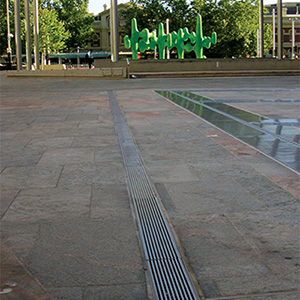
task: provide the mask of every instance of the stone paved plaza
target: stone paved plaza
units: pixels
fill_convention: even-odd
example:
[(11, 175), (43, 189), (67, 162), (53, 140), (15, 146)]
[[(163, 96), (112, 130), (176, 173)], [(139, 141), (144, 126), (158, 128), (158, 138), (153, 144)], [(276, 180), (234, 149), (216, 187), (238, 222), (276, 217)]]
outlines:
[[(300, 294), (299, 277), (299, 174), (280, 164), (157, 94), (155, 90), (189, 90), (217, 100), (241, 100), (231, 105), (272, 118), (299, 118), (300, 93), (298, 76), (210, 78), (195, 78), (107, 80), (76, 78), (5, 78), (3, 71), (0, 75), (1, 85), (1, 294), (1, 299), (114, 300), (152, 300), (152, 295), (133, 208), (128, 192), (125, 170), (109, 101), (108, 91), (112, 91), (120, 106), (149, 176), (159, 195), (169, 221), (174, 231), (201, 299), (297, 300)], [(254, 101), (263, 99), (270, 101)]]

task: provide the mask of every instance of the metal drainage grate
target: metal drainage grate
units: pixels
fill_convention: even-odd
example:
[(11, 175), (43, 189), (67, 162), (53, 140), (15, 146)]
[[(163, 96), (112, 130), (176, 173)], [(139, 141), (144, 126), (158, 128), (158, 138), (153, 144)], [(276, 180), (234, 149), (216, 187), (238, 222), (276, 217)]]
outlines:
[(118, 136), (123, 158), (130, 192), (134, 206), (146, 261), (150, 276), (154, 295), (156, 300), (176, 300), (199, 300), (198, 294), (188, 274), (175, 241), (161, 207), (155, 191), (149, 179), (129, 129), (123, 116), (113, 92), (109, 91), (109, 96), (111, 107), (115, 122), (116, 131)]

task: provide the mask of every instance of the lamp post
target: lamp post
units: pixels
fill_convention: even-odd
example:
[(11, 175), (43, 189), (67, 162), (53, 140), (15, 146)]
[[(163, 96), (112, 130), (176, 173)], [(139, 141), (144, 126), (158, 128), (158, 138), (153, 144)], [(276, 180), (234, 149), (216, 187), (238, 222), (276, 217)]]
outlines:
[[(169, 34), (169, 20), (167, 17), (166, 22), (166, 34)], [(167, 47), (167, 52), (166, 50), (167, 55), (167, 59), (170, 59), (170, 51)]]
[(289, 19), (292, 23), (292, 57), (290, 58), (295, 59), (295, 20), (297, 20), (297, 18), (289, 18)]
[(278, 47), (277, 49), (278, 54), (277, 52), (278, 59), (282, 59), (282, 0), (278, 0), (277, 5), (277, 40)]
[(38, 0), (34, 0), (33, 4), (34, 4), (33, 12), (34, 18), (34, 50), (35, 68), (37, 70), (39, 70), (39, 32), (38, 15)]
[(20, 0), (15, 0), (14, 3), (15, 22), (15, 37), (16, 51), (17, 69), (18, 71), (22, 70), (22, 57), (21, 48), (20, 29)]
[(31, 46), (30, 25), (30, 5), (29, 0), (25, 0), (24, 4), (25, 12), (25, 21), (26, 39), (26, 69), (29, 70), (30, 70), (32, 62), (31, 51)]
[(259, 57), (263, 58), (264, 54), (264, 49), (263, 32), (263, 25), (264, 21), (263, 16), (264, 16), (263, 12), (263, 8), (264, 4), (263, 0), (260, 0), (259, 7), (259, 41), (260, 39), (259, 48), (259, 53), (260, 53)]
[(111, 0), (110, 17), (110, 26), (111, 50), (111, 61), (113, 62), (117, 62), (118, 60), (118, 12), (117, 8), (118, 4), (117, 5), (117, 0)]
[(260, 48), (260, 31), (261, 30), (257, 29), (257, 57), (261, 57)]
[(276, 19), (275, 8), (273, 8), (272, 12), (273, 28), (273, 58), (277, 57), (276, 56)]
[(80, 66), (80, 59), (79, 55), (80, 51), (80, 47), (78, 45), (77, 48), (77, 68), (81, 67)]
[(11, 45), (10, 41), (13, 36), (10, 32), (10, 26), (9, 9), (9, 0), (6, 0), (6, 5), (7, 21), (7, 38), (8, 42), (7, 46), (8, 62), (8, 69), (11, 69), (12, 65), (12, 60), (11, 49)]
[[(154, 59), (157, 59), (157, 44), (154, 49)], [(154, 36), (156, 37), (157, 36), (157, 32), (155, 28), (154, 30)]]

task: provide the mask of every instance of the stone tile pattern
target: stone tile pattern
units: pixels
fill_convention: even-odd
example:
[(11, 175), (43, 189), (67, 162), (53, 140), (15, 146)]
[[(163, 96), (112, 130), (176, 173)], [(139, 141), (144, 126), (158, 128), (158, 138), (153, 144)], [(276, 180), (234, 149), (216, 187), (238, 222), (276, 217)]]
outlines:
[[(91, 79), (6, 79), (0, 73), (1, 95), (1, 233), (8, 255), (3, 255), (2, 265), (9, 271), (1, 284), (1, 289), (11, 285), (12, 293), (1, 294), (1, 299), (12, 299), (16, 294), (18, 299), (65, 299), (69, 300), (112, 299), (148, 299), (148, 286), (145, 277), (143, 259), (139, 246), (134, 218), (131, 211), (123, 166), (107, 95), (108, 88), (114, 90), (127, 120), (148, 172), (157, 190), (198, 284), (206, 298), (224, 297), (238, 299), (272, 300), (295, 300), (299, 298), (299, 252), (297, 248), (299, 230), (298, 195), (298, 175), (224, 134), (203, 121), (155, 94), (150, 88), (207, 89), (214, 91), (228, 89), (227, 97), (238, 86), (238, 99), (245, 88), (260, 87), (267, 89), (286, 87), (298, 87), (299, 80), (294, 77), (243, 78), (163, 79), (154, 80), (102, 81)], [(280, 110), (264, 106), (264, 113), (280, 117)], [(251, 99), (260, 95), (257, 91), (253, 97), (243, 92), (244, 99)], [(247, 109), (261, 109), (255, 104), (247, 103)], [(281, 117), (294, 115), (286, 110)]]
[[(0, 295), (5, 299), (134, 299), (138, 300), (148, 298), (142, 258), (136, 228), (130, 206), (120, 150), (114, 130), (114, 124), (107, 93), (100, 90), (97, 80), (87, 81), (23, 79), (19, 80), (2, 78), (5, 85), (2, 91), (1, 138), (1, 197), (2, 237), (8, 250), (18, 258), (12, 262), (6, 254), (2, 258), (2, 265), (7, 276), (2, 277), (1, 289), (11, 282), (15, 283), (10, 293)], [(89, 90), (83, 88), (88, 82)]]
[(140, 99), (135, 91), (122, 91), (118, 95), (127, 120), (145, 163), (146, 168), (160, 195), (179, 240), (205, 297), (210, 298), (226, 296), (240, 297), (245, 300), (250, 293), (256, 299), (297, 299), (299, 295), (299, 251), (297, 247), (299, 232), (299, 200), (296, 190), (299, 186), (299, 176), (237, 140), (214, 128), (205, 122), (149, 91), (144, 91), (144, 97)]

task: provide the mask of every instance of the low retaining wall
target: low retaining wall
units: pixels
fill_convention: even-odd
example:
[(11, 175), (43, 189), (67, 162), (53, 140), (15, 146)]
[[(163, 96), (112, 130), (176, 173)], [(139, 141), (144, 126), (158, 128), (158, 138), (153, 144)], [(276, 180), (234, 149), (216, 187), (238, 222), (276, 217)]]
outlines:
[(26, 70), (18, 71), (7, 71), (6, 74), (7, 77), (92, 77), (103, 78), (122, 79), (127, 77), (127, 69), (124, 67), (119, 67), (115, 66), (111, 68), (103, 68), (87, 69), (81, 70), (83, 69), (61, 70), (47, 70), (25, 71)]
[(221, 76), (248, 76), (279, 75), (300, 75), (300, 60), (291, 60), (285, 59), (281, 60), (273, 59), (211, 59), (199, 60), (195, 59), (187, 60), (145, 60), (129, 61), (129, 66), (126, 60), (121, 60), (117, 63), (113, 63), (107, 59), (97, 59), (94, 61), (95, 69), (89, 69), (56, 70), (18, 71), (6, 71), (6, 77), (92, 77), (118, 79), (128, 78), (129, 74), (135, 74), (142, 77), (176, 77)]
[[(247, 71), (264, 70), (268, 71), (273, 70), (300, 70), (300, 60), (292, 60), (284, 59), (280, 60), (274, 59), (207, 59), (201, 60), (195, 59), (173, 60), (144, 60), (130, 61), (129, 67), (130, 73), (151, 72), (169, 72), (210, 71)], [(94, 61), (95, 68), (100, 68), (112, 66), (119, 66), (126, 67), (126, 61), (121, 61), (114, 63), (108, 60), (103, 60), (99, 59)]]

